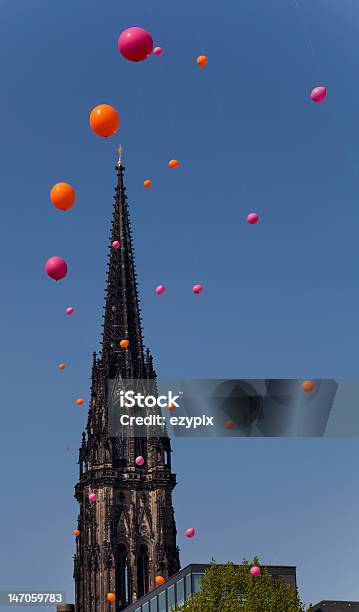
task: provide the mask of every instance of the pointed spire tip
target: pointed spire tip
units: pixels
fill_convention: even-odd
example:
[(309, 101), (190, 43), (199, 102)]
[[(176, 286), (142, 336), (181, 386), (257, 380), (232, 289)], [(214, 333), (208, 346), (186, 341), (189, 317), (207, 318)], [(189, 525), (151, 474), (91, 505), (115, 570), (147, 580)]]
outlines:
[(118, 159), (117, 166), (118, 168), (122, 168), (122, 157), (123, 149), (122, 145), (120, 145), (117, 150), (119, 156)]

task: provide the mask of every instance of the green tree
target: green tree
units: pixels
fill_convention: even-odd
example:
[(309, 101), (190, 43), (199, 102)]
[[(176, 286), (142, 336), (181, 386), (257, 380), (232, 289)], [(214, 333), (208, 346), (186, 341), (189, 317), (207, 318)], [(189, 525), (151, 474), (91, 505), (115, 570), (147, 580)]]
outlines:
[(260, 565), (258, 559), (254, 557), (253, 564), (244, 559), (242, 564), (237, 566), (230, 562), (220, 567), (213, 561), (201, 580), (201, 591), (188, 599), (183, 606), (176, 608), (176, 612), (304, 612), (304, 607), (295, 588), (289, 585), (280, 577), (272, 577), (266, 569), (262, 568), (260, 576), (252, 577), (249, 571), (252, 565)]

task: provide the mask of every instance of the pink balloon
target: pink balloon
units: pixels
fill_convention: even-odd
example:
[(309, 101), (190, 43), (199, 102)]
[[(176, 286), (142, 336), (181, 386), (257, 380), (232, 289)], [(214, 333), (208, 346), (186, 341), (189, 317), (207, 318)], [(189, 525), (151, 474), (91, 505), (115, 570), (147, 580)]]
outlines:
[(120, 248), (120, 242), (116, 240), (112, 243), (112, 248), (116, 250)]
[(195, 530), (194, 528), (190, 528), (185, 531), (185, 536), (188, 538), (193, 538), (195, 534)]
[(250, 224), (257, 224), (259, 220), (259, 217), (257, 213), (250, 213), (247, 217), (247, 222)]
[(96, 493), (92, 493), (90, 494), (89, 494), (88, 498), (90, 503), (95, 503), (97, 498)]
[(203, 289), (202, 285), (198, 284), (197, 284), (193, 286), (192, 290), (194, 294), (198, 295), (202, 293)]
[(137, 466), (141, 466), (144, 465), (145, 461), (143, 457), (142, 456), (138, 456), (135, 460), (135, 462)]
[(256, 577), (260, 575), (261, 571), (259, 567), (257, 566), (252, 566), (250, 570), (250, 574), (254, 577)]
[(327, 93), (327, 88), (323, 86), (321, 86), (314, 88), (311, 92), (311, 97), (312, 101), (318, 103), (322, 102), (326, 99)]
[(163, 49), (160, 47), (155, 47), (153, 51), (153, 54), (156, 56), (161, 56), (163, 52)]
[(156, 287), (156, 294), (159, 295), (163, 295), (165, 293), (166, 289), (167, 288), (163, 285), (160, 285)]
[(66, 312), (67, 315), (69, 315), (73, 314), (74, 310), (74, 308), (72, 307), (68, 307), (65, 312)]
[(67, 264), (64, 259), (57, 256), (55, 256), (47, 260), (46, 265), (46, 271), (49, 277), (57, 281), (63, 279), (67, 274), (68, 269)]
[(152, 52), (153, 48), (153, 40), (149, 32), (140, 27), (132, 27), (123, 31), (118, 40), (118, 46), (119, 50), (123, 56), (130, 61), (137, 62), (147, 59)]

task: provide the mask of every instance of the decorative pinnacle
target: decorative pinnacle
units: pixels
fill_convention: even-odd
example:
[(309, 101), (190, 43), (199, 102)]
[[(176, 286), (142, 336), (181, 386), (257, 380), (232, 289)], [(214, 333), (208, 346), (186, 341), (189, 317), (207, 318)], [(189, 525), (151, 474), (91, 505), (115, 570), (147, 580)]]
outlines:
[(120, 167), (122, 166), (122, 154), (123, 150), (122, 145), (120, 145), (117, 150), (119, 155), (117, 166)]

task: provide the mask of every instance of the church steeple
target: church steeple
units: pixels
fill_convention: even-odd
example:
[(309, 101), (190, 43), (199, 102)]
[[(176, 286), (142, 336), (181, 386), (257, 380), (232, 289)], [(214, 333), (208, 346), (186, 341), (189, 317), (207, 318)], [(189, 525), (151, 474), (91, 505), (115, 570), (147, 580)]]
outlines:
[[(176, 544), (176, 529), (172, 500), (172, 491), (176, 484), (176, 478), (171, 469), (171, 444), (164, 430), (161, 436), (135, 437), (132, 429), (116, 437), (108, 437), (108, 414), (109, 390), (113, 384), (121, 386), (124, 380), (151, 380), (154, 385), (156, 377), (151, 354), (148, 349), (144, 352), (129, 214), (123, 178), (124, 170), (121, 157), (117, 165), (117, 182), (113, 214), (101, 358), (93, 353), (91, 395), (86, 432), (83, 437), (79, 455), (80, 477), (74, 492), (80, 506), (74, 570), (77, 612), (108, 612), (110, 605), (107, 600), (107, 593), (116, 593), (115, 612), (121, 610), (152, 588), (156, 574), (168, 578), (179, 570), (179, 553)], [(135, 459), (140, 454), (146, 461), (142, 466), (136, 466)], [(124, 338), (130, 342), (128, 348), (122, 349), (119, 344)], [(89, 493), (96, 493), (96, 503), (89, 503)], [(121, 244), (117, 250), (111, 246), (116, 240)]]
[[(145, 378), (145, 363), (136, 273), (131, 230), (124, 177), (124, 168), (121, 155), (123, 149), (119, 148), (120, 157), (116, 166), (117, 174), (117, 184), (115, 192), (111, 233), (110, 240), (107, 284), (101, 361), (109, 377), (114, 378), (119, 372), (124, 379)], [(120, 347), (121, 340), (129, 340), (129, 347), (124, 350)], [(118, 249), (112, 246), (116, 242), (120, 245)]]

